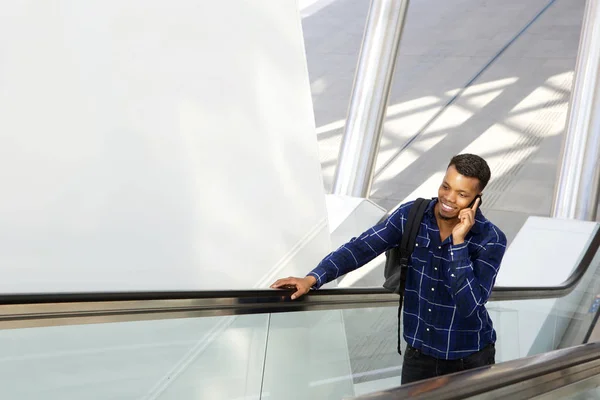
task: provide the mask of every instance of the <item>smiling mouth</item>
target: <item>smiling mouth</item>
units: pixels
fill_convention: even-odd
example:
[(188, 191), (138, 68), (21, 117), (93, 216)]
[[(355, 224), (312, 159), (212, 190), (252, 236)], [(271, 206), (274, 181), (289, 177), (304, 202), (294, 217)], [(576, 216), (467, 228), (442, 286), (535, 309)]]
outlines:
[(442, 210), (446, 212), (451, 212), (455, 209), (454, 208), (447, 205), (440, 201), (440, 205)]

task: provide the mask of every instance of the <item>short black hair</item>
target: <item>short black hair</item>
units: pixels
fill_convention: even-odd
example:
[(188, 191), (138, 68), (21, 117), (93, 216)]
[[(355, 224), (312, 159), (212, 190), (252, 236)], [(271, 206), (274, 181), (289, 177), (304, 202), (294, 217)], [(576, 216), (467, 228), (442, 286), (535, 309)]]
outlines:
[(453, 157), (448, 165), (448, 169), (451, 165), (455, 167), (459, 174), (467, 177), (476, 178), (479, 180), (479, 189), (482, 191), (487, 185), (491, 176), (491, 171), (486, 161), (479, 156), (472, 154), (460, 154)]

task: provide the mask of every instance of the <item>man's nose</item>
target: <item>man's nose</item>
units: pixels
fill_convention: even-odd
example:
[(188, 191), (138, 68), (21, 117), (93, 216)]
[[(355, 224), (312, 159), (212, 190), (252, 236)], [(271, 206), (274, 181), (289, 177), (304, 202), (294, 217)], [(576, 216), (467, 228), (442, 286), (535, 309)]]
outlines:
[(456, 204), (456, 200), (457, 200), (456, 194), (452, 193), (450, 193), (447, 197), (448, 201), (454, 204)]

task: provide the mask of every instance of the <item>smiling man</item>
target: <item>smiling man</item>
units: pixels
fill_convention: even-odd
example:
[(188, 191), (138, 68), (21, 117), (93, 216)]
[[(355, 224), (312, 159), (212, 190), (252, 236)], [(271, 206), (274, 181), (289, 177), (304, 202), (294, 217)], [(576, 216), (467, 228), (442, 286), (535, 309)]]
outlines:
[[(485, 218), (479, 208), (482, 193), (490, 179), (491, 174), (487, 162), (475, 154), (460, 154), (451, 159), (438, 192), (438, 197), (431, 200), (423, 218), (409, 265), (405, 291), (403, 317), (403, 335), (408, 345), (403, 359), (402, 378), (403, 384), (495, 363), (495, 349), (496, 333), (485, 306), (493, 288), (506, 247), (506, 237), (500, 229)], [(294, 299), (364, 265), (382, 253), (400, 244), (408, 213), (413, 201), (400, 206), (389, 218), (350, 241), (328, 255), (304, 278), (287, 278), (276, 281), (271, 288), (295, 287)]]

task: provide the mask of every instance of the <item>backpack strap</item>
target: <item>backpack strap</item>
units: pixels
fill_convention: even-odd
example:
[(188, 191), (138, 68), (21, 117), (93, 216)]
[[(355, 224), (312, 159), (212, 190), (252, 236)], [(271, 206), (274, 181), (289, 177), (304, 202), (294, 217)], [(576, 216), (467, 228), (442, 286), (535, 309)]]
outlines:
[(409, 258), (413, 251), (416, 243), (416, 238), (420, 229), (420, 225), (426, 209), (430, 201), (419, 197), (413, 204), (410, 209), (407, 218), (404, 231), (399, 248), (401, 258)]
[(414, 249), (416, 242), (416, 238), (418, 234), (423, 216), (431, 200), (420, 198), (414, 202), (409, 211), (404, 231), (399, 248), (400, 256), (398, 263), (400, 269), (399, 292), (398, 323), (398, 353), (401, 354), (401, 320), (403, 301), (406, 283), (408, 268), (408, 261)]

